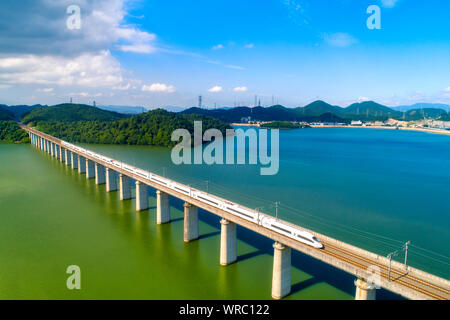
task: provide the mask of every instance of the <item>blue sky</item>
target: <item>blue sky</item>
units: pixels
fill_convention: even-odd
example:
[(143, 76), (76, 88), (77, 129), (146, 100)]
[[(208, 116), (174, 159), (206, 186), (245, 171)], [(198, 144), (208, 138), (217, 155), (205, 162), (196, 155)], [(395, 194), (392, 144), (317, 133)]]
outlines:
[[(443, 0), (418, 1), (414, 0), (323, 0), (205, 1), (129, 1), (125, 0), (59, 1), (57, 5), (50, 1), (42, 0), (37, 12), (29, 2), (7, 0), (0, 4), (4, 12), (15, 13), (32, 32), (11, 31), (8, 25), (0, 25), (0, 103), (57, 103), (67, 101), (70, 95), (75, 101), (87, 103), (96, 100), (98, 104), (142, 105), (151, 108), (165, 105), (188, 106), (196, 105), (198, 95), (202, 95), (206, 106), (252, 105), (256, 94), (265, 106), (275, 101), (290, 107), (301, 106), (318, 99), (342, 106), (369, 99), (392, 106), (420, 102), (450, 103), (450, 2)], [(80, 30), (63, 30), (67, 16), (64, 9), (70, 4), (80, 5), (82, 26)], [(370, 5), (378, 5), (381, 11), (381, 30), (369, 30), (365, 23), (370, 16), (366, 11)], [(40, 39), (24, 46), (23, 39)], [(33, 72), (25, 72), (24, 67), (31, 68)]]

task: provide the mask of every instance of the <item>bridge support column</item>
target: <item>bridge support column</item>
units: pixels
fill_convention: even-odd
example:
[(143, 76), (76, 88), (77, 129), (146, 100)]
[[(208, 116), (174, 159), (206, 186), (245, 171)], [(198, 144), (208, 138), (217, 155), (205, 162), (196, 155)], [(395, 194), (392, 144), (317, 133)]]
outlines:
[(39, 149), (43, 150), (43, 141), (41, 137), (39, 137), (38, 140)]
[(234, 263), (237, 259), (237, 249), (236, 228), (236, 224), (227, 220), (223, 219), (220, 221), (221, 225), (221, 231), (220, 254), (220, 265), (225, 266)]
[(131, 192), (130, 179), (126, 175), (120, 174), (119, 179), (120, 201), (121, 200), (126, 200), (131, 199)]
[(109, 168), (106, 168), (106, 192), (108, 192), (117, 191), (116, 172), (113, 170)]
[(60, 159), (60, 146), (56, 144), (55, 145), (55, 155), (56, 159)]
[(65, 155), (66, 165), (69, 166), (71, 165), (71, 151), (70, 151), (66, 149), (65, 151)]
[(365, 281), (361, 279), (359, 279), (355, 281), (356, 290), (355, 299), (356, 300), (375, 300), (376, 298), (376, 289), (374, 285), (370, 284)]
[(64, 148), (60, 146), (60, 160), (61, 162), (65, 162), (65, 156), (66, 152), (65, 148)]
[(105, 170), (104, 166), (101, 165), (97, 163), (95, 163), (95, 180), (97, 185), (105, 184), (106, 179), (105, 178)]
[(50, 152), (51, 156), (55, 156), (55, 144), (52, 142), (50, 142)]
[(72, 160), (71, 158), (72, 168), (74, 169), (78, 169), (78, 154), (77, 154), (73, 152), (71, 154)]
[(49, 145), (49, 141), (47, 140), (45, 140), (45, 150), (48, 154), (50, 150)]
[(283, 244), (277, 242), (273, 245), (274, 249), (273, 278), (272, 279), (272, 297), (275, 299), (281, 299), (289, 294), (291, 290), (291, 249)]
[(184, 205), (184, 242), (188, 242), (199, 239), (198, 238), (198, 208), (195, 206), (191, 204), (186, 202)]
[(170, 217), (170, 212), (169, 195), (159, 190), (157, 192), (156, 190), (157, 198), (157, 224), (162, 224), (170, 222), (171, 218)]
[(79, 174), (82, 174), (86, 172), (86, 160), (83, 156), (79, 156), (78, 159), (78, 170)]
[(148, 203), (148, 186), (138, 181), (136, 181), (136, 211), (141, 211), (146, 210), (149, 208)]
[(89, 179), (94, 178), (95, 176), (95, 166), (94, 162), (88, 159), (86, 159), (86, 178)]

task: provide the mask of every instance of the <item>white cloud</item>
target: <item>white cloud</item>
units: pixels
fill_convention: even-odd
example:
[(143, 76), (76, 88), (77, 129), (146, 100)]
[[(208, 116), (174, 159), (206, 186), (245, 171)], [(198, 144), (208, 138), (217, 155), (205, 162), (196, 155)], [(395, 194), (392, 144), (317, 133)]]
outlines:
[(358, 102), (370, 101), (370, 99), (366, 97), (365, 97), (362, 96), (358, 98)]
[(233, 91), (238, 92), (247, 92), (248, 90), (248, 88), (244, 86), (240, 87), (237, 87), (233, 89)]
[(245, 70), (245, 68), (240, 66), (232, 65), (225, 65), (226, 68), (238, 70)]
[(325, 42), (332, 46), (339, 47), (347, 47), (352, 45), (358, 42), (354, 37), (349, 34), (345, 33), (334, 33), (330, 34), (324, 34), (323, 36), (323, 40), (324, 38)]
[(219, 50), (224, 48), (225, 47), (221, 44), (219, 44), (217, 45), (212, 47), (213, 50)]
[(450, 86), (448, 87), (443, 91), (450, 92)]
[(250, 49), (254, 48), (254, 44), (252, 43), (250, 44), (248, 44), (243, 47)]
[(114, 86), (113, 89), (116, 90), (129, 90), (131, 87), (131, 83), (127, 83), (126, 85), (122, 85)]
[(62, 86), (71, 86), (76, 85), (90, 87), (115, 86), (120, 84), (124, 81), (120, 64), (108, 51), (104, 51), (97, 54), (83, 54), (77, 57), (69, 58), (54, 56), (20, 55), (12, 57), (0, 57), (0, 84), (56, 84)]
[(222, 92), (223, 90), (223, 88), (219, 86), (215, 86), (211, 88), (207, 91), (209, 92), (214, 93)]
[(133, 45), (127, 45), (117, 46), (116, 48), (121, 51), (125, 52), (142, 53), (146, 54), (155, 52), (156, 50), (153, 46), (146, 44), (137, 44)]
[(399, 0), (381, 0), (383, 6), (387, 8), (391, 8), (395, 6), (398, 1)]
[[(65, 0), (33, 0), (24, 4), (19, 2), (1, 3), (0, 16), (3, 22), (0, 31), (0, 52), (14, 54), (58, 55), (71, 56), (78, 56), (84, 53), (96, 53), (103, 50), (109, 50), (115, 47), (119, 50), (130, 52), (149, 53), (155, 51), (153, 43), (156, 39), (156, 35), (140, 29), (136, 26), (127, 24), (126, 19), (128, 4), (135, 0), (81, 0), (77, 1)], [(81, 30), (71, 30), (66, 27), (67, 14), (66, 9), (68, 5), (76, 3), (81, 7)], [(21, 28), (16, 27), (19, 20)]]
[(143, 85), (142, 87), (142, 91), (151, 92), (159, 92), (172, 93), (176, 91), (175, 87), (171, 85), (168, 85), (160, 83), (153, 83), (155, 84), (147, 85)]
[(38, 92), (46, 93), (50, 93), (54, 91), (54, 88), (42, 88), (40, 89), (35, 90)]

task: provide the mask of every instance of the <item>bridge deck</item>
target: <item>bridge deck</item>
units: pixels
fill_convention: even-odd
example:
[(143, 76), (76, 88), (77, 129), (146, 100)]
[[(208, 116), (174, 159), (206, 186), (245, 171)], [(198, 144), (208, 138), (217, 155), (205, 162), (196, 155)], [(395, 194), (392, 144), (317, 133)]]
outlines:
[[(286, 236), (212, 206), (207, 203), (203, 202), (148, 179), (117, 167), (87, 154), (82, 156), (113, 170), (173, 196), (221, 217), (290, 247), (362, 279), (369, 279), (373, 275), (368, 271), (369, 267), (378, 267), (380, 271), (380, 283), (381, 287), (410, 299), (423, 299), (446, 300), (450, 299), (450, 281), (411, 267), (406, 270), (403, 264), (393, 261), (391, 267), (391, 278), (388, 279), (389, 260), (387, 258), (315, 232), (301, 227), (303, 229), (315, 235), (324, 245), (324, 249), (317, 249), (304, 244)], [(63, 141), (29, 127), (21, 125), (23, 129), (61, 146)], [(79, 153), (76, 149), (69, 148), (65, 144), (63, 147), (72, 152)], [(288, 225), (298, 227), (288, 222), (279, 220)], [(232, 203), (233, 202), (214, 196), (215, 198)]]

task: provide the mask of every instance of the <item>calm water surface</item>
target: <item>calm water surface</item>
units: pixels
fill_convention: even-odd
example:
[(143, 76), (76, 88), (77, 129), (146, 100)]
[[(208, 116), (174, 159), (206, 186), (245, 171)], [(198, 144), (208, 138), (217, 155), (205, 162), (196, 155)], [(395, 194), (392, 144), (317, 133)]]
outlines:
[[(182, 203), (171, 198), (173, 223), (156, 227), (154, 189), (150, 190), (150, 211), (141, 213), (134, 212), (134, 200), (120, 202), (117, 193), (105, 193), (105, 186), (99, 186), (42, 152), (30, 146), (0, 144), (0, 299), (32, 298), (169, 299), (271, 299), (272, 242), (244, 229), (238, 229), (238, 248), (239, 262), (227, 267), (219, 267), (220, 220), (205, 212), (201, 212), (200, 241), (184, 245), (183, 236)], [(274, 201), (281, 201), (279, 217), (384, 255), (401, 247), (404, 241), (413, 241), (407, 258), (410, 264), (449, 279), (450, 205), (448, 201), (450, 174), (450, 136), (366, 129), (320, 128), (307, 130), (282, 131), (280, 137), (280, 170), (277, 176), (259, 176), (259, 166), (239, 166), (171, 165), (169, 149), (149, 147), (89, 145), (90, 149), (166, 176), (255, 208), (264, 207), (263, 212), (274, 214)], [(288, 299), (352, 299), (354, 294), (353, 277), (298, 253), (293, 253), (292, 283), (294, 292)], [(66, 289), (66, 267), (73, 264), (80, 265), (82, 273), (82, 290), (74, 292)], [(387, 292), (380, 291), (377, 297), (396, 298)]]

